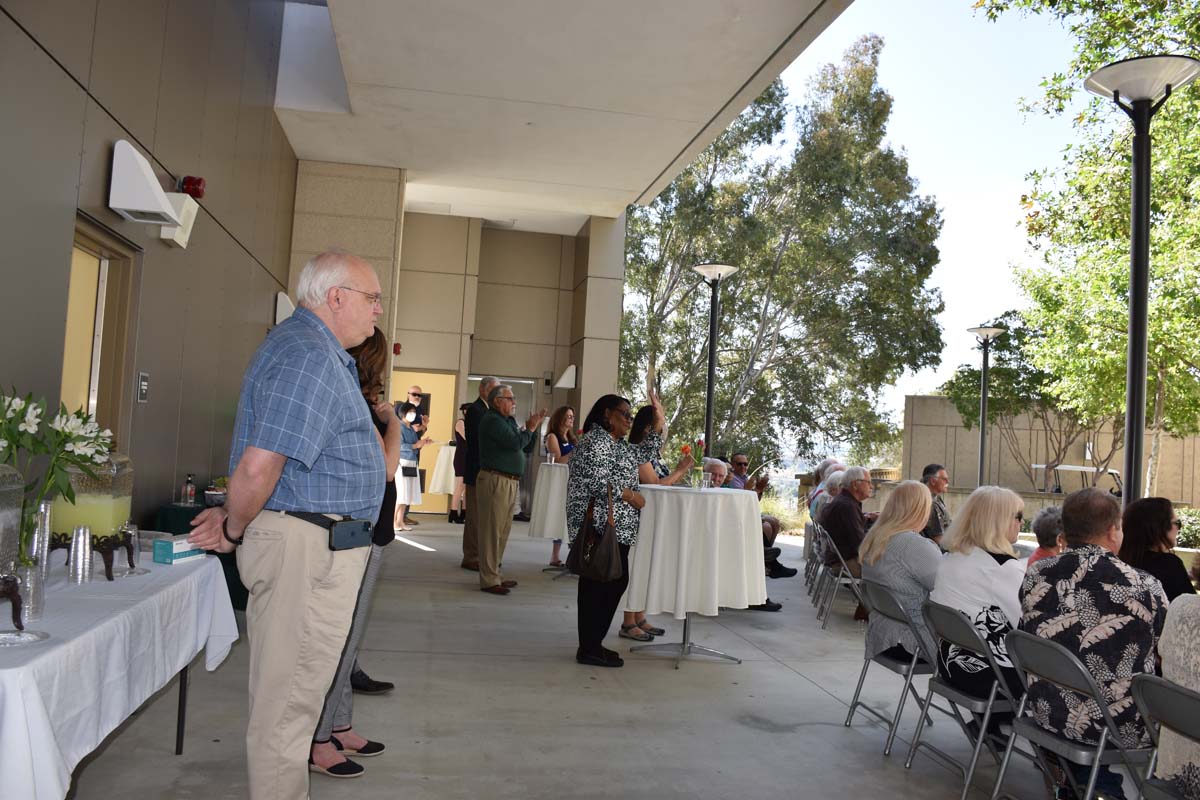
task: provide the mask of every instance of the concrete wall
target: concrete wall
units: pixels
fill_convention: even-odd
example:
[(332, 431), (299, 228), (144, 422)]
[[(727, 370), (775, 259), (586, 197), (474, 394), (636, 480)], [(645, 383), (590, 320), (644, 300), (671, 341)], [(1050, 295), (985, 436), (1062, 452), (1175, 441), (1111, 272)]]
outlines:
[[(151, 374), (150, 403), (133, 406), (128, 440), (120, 443), (136, 465), (135, 518), (145, 524), (189, 471), (203, 480), (226, 471), (230, 435), (242, 370), (272, 322), (273, 294), (287, 285), (296, 161), (272, 110), (283, 8), (281, 0), (0, 0), (0, 159), (0, 239), (6, 256), (0, 263), (6, 310), (0, 317), (0, 380), (56, 402), (60, 388), (71, 251), (78, 213), (87, 215), (135, 249), (132, 359), (122, 380), (131, 381), (138, 370)], [(209, 186), (187, 250), (172, 249), (157, 240), (157, 228), (126, 222), (106, 207), (113, 142), (127, 138), (148, 157), (165, 189), (185, 174), (205, 176)]]
[[(905, 402), (903, 438), (902, 470), (904, 478), (919, 478), (924, 465), (935, 462), (945, 464), (951, 476), (952, 487), (973, 488), (977, 481), (979, 429), (968, 430), (951, 402), (943, 396), (907, 396)], [(1200, 477), (1196, 463), (1200, 456), (1200, 437), (1178, 438), (1163, 436), (1156, 494), (1190, 505), (1200, 502)], [(1019, 491), (1033, 488), (994, 425), (988, 431), (986, 482), (1007, 486)], [(1014, 431), (1028, 446), (1031, 463), (1045, 463), (1047, 451), (1040, 425), (1023, 416), (1015, 422)], [(1082, 436), (1070, 450), (1065, 464), (1090, 465), (1085, 456), (1086, 442)], [(1107, 452), (1112, 438), (1104, 433), (1097, 442), (1098, 452)], [(1109, 467), (1122, 470), (1123, 451), (1118, 449)], [(1070, 484), (1064, 479), (1063, 490), (1071, 491), (1080, 487), (1077, 479), (1072, 478)], [(1150, 448), (1149, 431), (1145, 448), (1148, 459)]]

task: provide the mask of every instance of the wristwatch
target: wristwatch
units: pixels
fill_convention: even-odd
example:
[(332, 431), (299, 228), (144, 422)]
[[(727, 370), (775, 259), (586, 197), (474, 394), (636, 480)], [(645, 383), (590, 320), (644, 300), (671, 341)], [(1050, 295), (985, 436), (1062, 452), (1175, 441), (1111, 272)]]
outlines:
[(238, 546), (242, 544), (244, 537), (244, 531), (242, 536), (236, 539), (232, 538), (228, 532), (227, 525), (228, 516), (223, 519), (221, 527), (223, 537), (230, 543), (236, 546)]

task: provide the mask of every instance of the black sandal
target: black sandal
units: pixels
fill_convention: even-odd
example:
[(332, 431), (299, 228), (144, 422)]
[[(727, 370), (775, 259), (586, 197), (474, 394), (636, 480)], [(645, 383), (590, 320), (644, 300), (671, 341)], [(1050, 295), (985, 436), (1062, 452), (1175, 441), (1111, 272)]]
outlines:
[(663, 636), (667, 632), (663, 629), (650, 625), (645, 618), (641, 622), (637, 623), (638, 627), (645, 632), (654, 636)]
[[(625, 638), (641, 642), (648, 642), (653, 641), (654, 636), (640, 627), (637, 623), (627, 625), (621, 624), (619, 636)], [(635, 635), (632, 631), (637, 631), (639, 635)]]

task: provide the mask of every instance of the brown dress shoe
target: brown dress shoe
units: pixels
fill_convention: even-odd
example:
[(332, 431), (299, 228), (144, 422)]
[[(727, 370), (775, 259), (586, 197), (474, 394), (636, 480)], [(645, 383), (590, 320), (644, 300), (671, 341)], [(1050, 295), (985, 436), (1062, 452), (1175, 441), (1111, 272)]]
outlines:
[(507, 595), (510, 593), (510, 589), (502, 585), (496, 585), (488, 587), (481, 587), (482, 592), (500, 595)]
[(515, 580), (503, 580), (500, 585), (507, 588), (512, 588), (518, 586), (518, 582)]
[(460, 566), (464, 569), (479, 572), (479, 567), (478, 562), (462, 562)]

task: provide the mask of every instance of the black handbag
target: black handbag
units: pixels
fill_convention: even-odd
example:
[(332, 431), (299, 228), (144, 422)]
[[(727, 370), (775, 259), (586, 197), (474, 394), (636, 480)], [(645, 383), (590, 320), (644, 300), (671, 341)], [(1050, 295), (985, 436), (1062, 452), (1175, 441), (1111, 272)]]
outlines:
[(608, 513), (605, 528), (601, 531), (596, 528), (593, 518), (595, 499), (590, 502), (581, 528), (571, 545), (567, 560), (567, 566), (571, 573), (596, 582), (611, 582), (621, 578), (623, 572), (615, 527), (611, 485), (608, 485)]
[(418, 468), (415, 466), (402, 465), (401, 468), (401, 476), (406, 478), (413, 477), (418, 477)]

